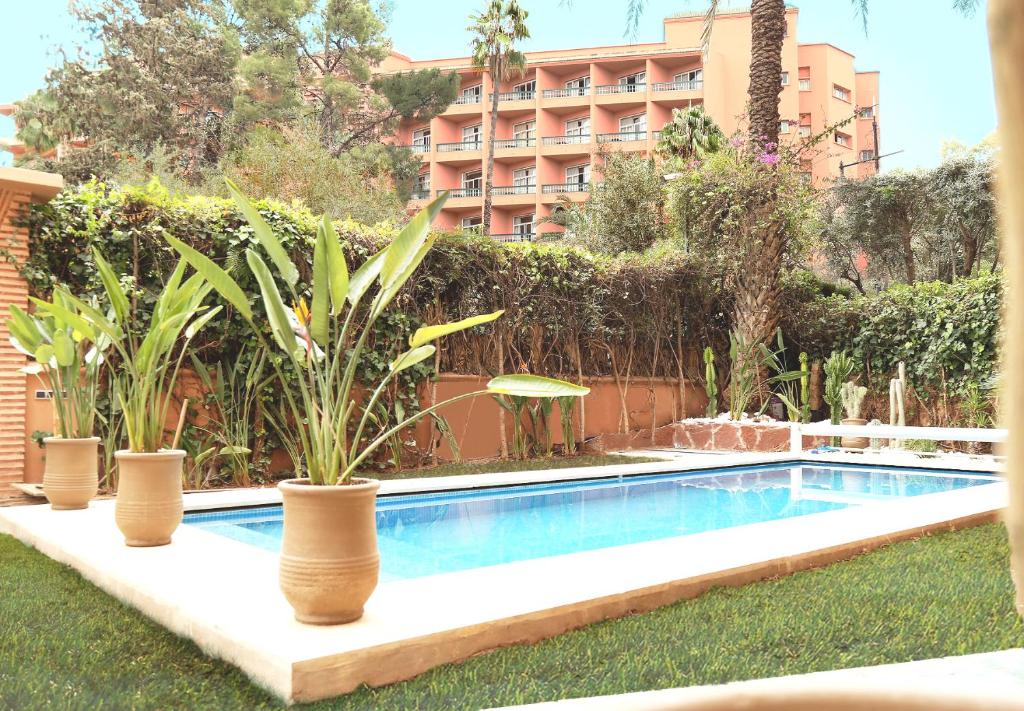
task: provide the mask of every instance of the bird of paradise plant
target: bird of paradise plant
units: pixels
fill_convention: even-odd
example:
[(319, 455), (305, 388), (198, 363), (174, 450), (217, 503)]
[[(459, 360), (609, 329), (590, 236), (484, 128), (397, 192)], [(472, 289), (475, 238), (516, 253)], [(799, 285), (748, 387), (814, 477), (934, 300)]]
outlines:
[[(311, 485), (345, 485), (374, 452), (396, 434), (451, 403), (487, 393), (539, 398), (584, 396), (590, 389), (566, 382), (532, 375), (507, 375), (493, 378), (484, 389), (466, 393), (429, 406), (408, 417), (401, 415), (385, 419), (379, 415), (381, 397), (399, 373), (435, 355), (435, 341), (447, 335), (494, 321), (503, 314), (502, 310), (453, 322), (419, 328), (377, 383), (356, 383), (357, 368), (374, 326), (429, 252), (436, 237), (428, 228), (447, 198), (446, 192), (413, 217), (395, 239), (350, 275), (336, 231), (326, 215), (319, 223), (314, 246), (310, 301), (298, 286), (299, 273), (280, 240), (250, 201), (228, 180), (229, 191), (276, 271), (277, 280), (261, 253), (251, 248), (245, 258), (258, 284), (271, 335), (297, 379), (289, 382), (278, 359), (271, 359), (281, 384), (291, 423), (297, 437)], [(167, 237), (172, 247), (260, 334), (254, 314), (244, 292), (231, 275), (205, 255), (174, 237)], [(277, 285), (278, 280), (288, 288), (287, 299), (282, 296)], [(357, 401), (355, 390), (365, 393)]]

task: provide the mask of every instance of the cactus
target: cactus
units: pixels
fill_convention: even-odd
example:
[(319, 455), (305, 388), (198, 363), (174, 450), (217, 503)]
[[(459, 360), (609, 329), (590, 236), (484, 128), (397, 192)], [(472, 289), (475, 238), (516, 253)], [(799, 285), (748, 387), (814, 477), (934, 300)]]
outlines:
[(861, 407), (867, 392), (866, 386), (859, 386), (851, 381), (843, 384), (841, 392), (842, 404), (848, 419), (860, 419)]
[(800, 418), (802, 423), (806, 424), (811, 421), (810, 392), (810, 377), (809, 358), (807, 352), (801, 352), (799, 356), (800, 368)]
[(825, 380), (824, 399), (830, 410), (830, 420), (832, 424), (839, 424), (841, 418), (842, 396), (843, 384), (853, 371), (853, 361), (845, 351), (833, 351), (824, 364), (823, 368), (826, 376)]
[(712, 348), (709, 346), (704, 349), (703, 358), (705, 365), (705, 388), (708, 399), (708, 402), (705, 413), (708, 418), (715, 418), (718, 414), (718, 399), (717, 376), (714, 361), (714, 353)]

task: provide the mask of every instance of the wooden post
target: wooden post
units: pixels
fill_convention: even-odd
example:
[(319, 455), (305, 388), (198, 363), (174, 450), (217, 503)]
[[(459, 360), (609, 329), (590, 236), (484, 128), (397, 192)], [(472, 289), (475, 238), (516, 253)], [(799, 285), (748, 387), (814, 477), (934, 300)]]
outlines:
[(1007, 284), (1004, 311), (1005, 347), (1003, 355), (1003, 416), (1010, 433), (1006, 445), (1009, 504), (1006, 519), (1011, 545), (1011, 570), (1016, 588), (1017, 611), (1024, 617), (1024, 201), (1020, 198), (1024, 185), (1024, 4), (1019, 0), (989, 0), (989, 29), (1000, 140), (1002, 155), (999, 162), (999, 178), (996, 182), (1000, 195), (1001, 234)]

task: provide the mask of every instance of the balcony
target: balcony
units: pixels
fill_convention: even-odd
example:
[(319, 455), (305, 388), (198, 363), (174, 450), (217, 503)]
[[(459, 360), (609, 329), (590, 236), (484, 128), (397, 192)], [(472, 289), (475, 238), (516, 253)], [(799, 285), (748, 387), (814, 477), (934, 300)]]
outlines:
[(529, 232), (503, 233), (493, 233), (489, 236), (496, 241), (507, 243), (514, 242), (529, 242), (533, 241), (535, 237), (535, 232)]
[[(520, 91), (516, 92), (511, 92), (497, 93), (499, 103), (503, 102), (518, 101), (533, 101), (536, 97), (536, 91)], [(490, 94), (489, 97), (493, 102), (494, 94)]]
[(454, 199), (461, 198), (479, 198), (482, 194), (482, 189), (479, 187), (463, 187), (463, 188), (450, 189), (449, 194), (450, 198)]
[(536, 184), (532, 183), (522, 184), (499, 186), (492, 187), (492, 195), (497, 196), (524, 195), (534, 194), (536, 191)]
[(544, 89), (541, 96), (546, 99), (584, 97), (589, 95), (589, 87), (579, 87), (575, 88), (551, 89)]
[(400, 147), (409, 149), (413, 154), (429, 153), (431, 149), (431, 145), (428, 143), (416, 143), (412, 144), (408, 144), (399, 146)]
[(576, 134), (556, 136), (543, 137), (543, 144), (544, 146), (590, 144), (592, 135), (588, 134)]
[(552, 184), (547, 184), (543, 185), (542, 192), (545, 194), (577, 193), (584, 193), (590, 191), (590, 183), (574, 182), (575, 183)]
[(626, 131), (624, 132), (598, 134), (598, 143), (611, 143), (641, 141), (647, 141), (647, 131)]
[(410, 200), (426, 200), (430, 198), (431, 194), (431, 189), (413, 189), (410, 194)]
[(703, 80), (689, 80), (687, 81), (659, 82), (652, 84), (652, 90), (655, 92), (678, 91), (700, 91), (703, 87)]
[(483, 143), (481, 140), (473, 140), (469, 141), (442, 143), (437, 144), (437, 150), (441, 153), (472, 151), (477, 151), (481, 150)]
[(611, 85), (598, 85), (596, 88), (596, 95), (602, 95), (625, 94), (645, 93), (647, 84), (613, 84)]
[(495, 139), (495, 150), (506, 149), (529, 148), (536, 146), (536, 138), (515, 138), (511, 139)]
[(481, 103), (481, 95), (459, 95), (453, 102), (454, 105), (472, 105)]

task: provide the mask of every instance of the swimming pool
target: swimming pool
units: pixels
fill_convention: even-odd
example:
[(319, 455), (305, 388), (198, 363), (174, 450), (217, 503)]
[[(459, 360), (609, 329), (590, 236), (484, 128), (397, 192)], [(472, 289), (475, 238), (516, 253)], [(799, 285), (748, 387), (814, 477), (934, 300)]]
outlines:
[[(377, 514), (382, 582), (454, 572), (499, 564), (657, 540), (754, 523), (808, 515), (843, 508), (994, 483), (999, 477), (959, 472), (795, 463), (677, 473), (644, 475), (479, 489), (378, 497)], [(273, 552), (279, 551), (283, 524), (280, 505), (227, 511), (186, 514), (185, 523)]]

